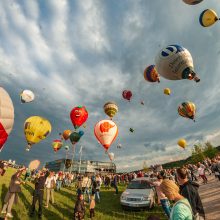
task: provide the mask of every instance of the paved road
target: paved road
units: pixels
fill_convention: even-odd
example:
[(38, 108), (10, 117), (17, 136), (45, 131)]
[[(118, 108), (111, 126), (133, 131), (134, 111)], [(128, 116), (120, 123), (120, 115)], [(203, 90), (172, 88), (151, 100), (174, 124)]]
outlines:
[(199, 193), (202, 199), (202, 200), (206, 215), (206, 219), (209, 220), (220, 220), (220, 181), (213, 176), (212, 176), (208, 178), (209, 180), (208, 184), (203, 185), (202, 183), (199, 189)]

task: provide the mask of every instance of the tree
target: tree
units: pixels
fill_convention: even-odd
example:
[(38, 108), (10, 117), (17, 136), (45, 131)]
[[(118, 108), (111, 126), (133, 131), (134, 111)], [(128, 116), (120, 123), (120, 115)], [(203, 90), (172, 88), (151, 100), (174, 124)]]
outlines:
[(192, 155), (191, 160), (192, 163), (197, 163), (203, 161), (205, 159), (205, 155), (203, 153), (203, 148), (202, 144), (199, 143), (199, 144), (194, 145), (194, 147), (192, 151)]
[(214, 147), (213, 146), (210, 142), (206, 142), (203, 149), (203, 153), (205, 156), (206, 157), (210, 158), (210, 159), (214, 158), (217, 154), (218, 152), (218, 150)]

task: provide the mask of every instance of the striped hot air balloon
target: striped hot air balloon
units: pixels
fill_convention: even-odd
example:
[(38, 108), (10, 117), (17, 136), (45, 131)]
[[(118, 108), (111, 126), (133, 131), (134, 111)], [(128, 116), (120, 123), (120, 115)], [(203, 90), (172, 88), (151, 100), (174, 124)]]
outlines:
[(106, 114), (107, 115), (112, 119), (118, 111), (118, 105), (117, 107), (116, 103), (112, 102), (107, 102), (103, 107), (104, 111)]
[(146, 81), (151, 82), (160, 82), (159, 75), (155, 67), (155, 65), (151, 65), (147, 67), (144, 71), (144, 77)]
[(11, 99), (8, 93), (1, 87), (0, 88), (0, 151), (2, 150), (3, 146), (7, 140), (8, 136), (10, 133), (13, 127), (14, 121), (14, 107)]
[(196, 112), (196, 107), (194, 103), (190, 102), (183, 102), (178, 108), (178, 112), (180, 116), (194, 120)]

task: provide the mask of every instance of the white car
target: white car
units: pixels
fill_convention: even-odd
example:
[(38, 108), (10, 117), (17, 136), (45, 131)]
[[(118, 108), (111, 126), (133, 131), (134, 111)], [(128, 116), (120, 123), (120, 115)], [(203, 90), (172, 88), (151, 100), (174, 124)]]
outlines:
[(137, 178), (132, 180), (127, 187), (127, 189), (121, 194), (120, 201), (122, 208), (148, 208), (150, 209), (154, 207), (155, 203), (155, 192), (154, 188), (146, 181), (150, 179), (146, 177), (140, 177), (142, 178)]

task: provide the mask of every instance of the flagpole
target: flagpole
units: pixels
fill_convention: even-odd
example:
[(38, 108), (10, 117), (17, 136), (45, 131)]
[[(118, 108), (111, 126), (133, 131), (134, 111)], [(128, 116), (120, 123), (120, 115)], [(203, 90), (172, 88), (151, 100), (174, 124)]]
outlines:
[(81, 146), (80, 151), (80, 159), (79, 170), (79, 174), (81, 171), (81, 163), (82, 151), (83, 146)]
[(70, 174), (72, 172), (73, 168), (73, 164), (75, 153), (75, 145), (77, 144), (73, 144), (73, 153), (71, 163)]

